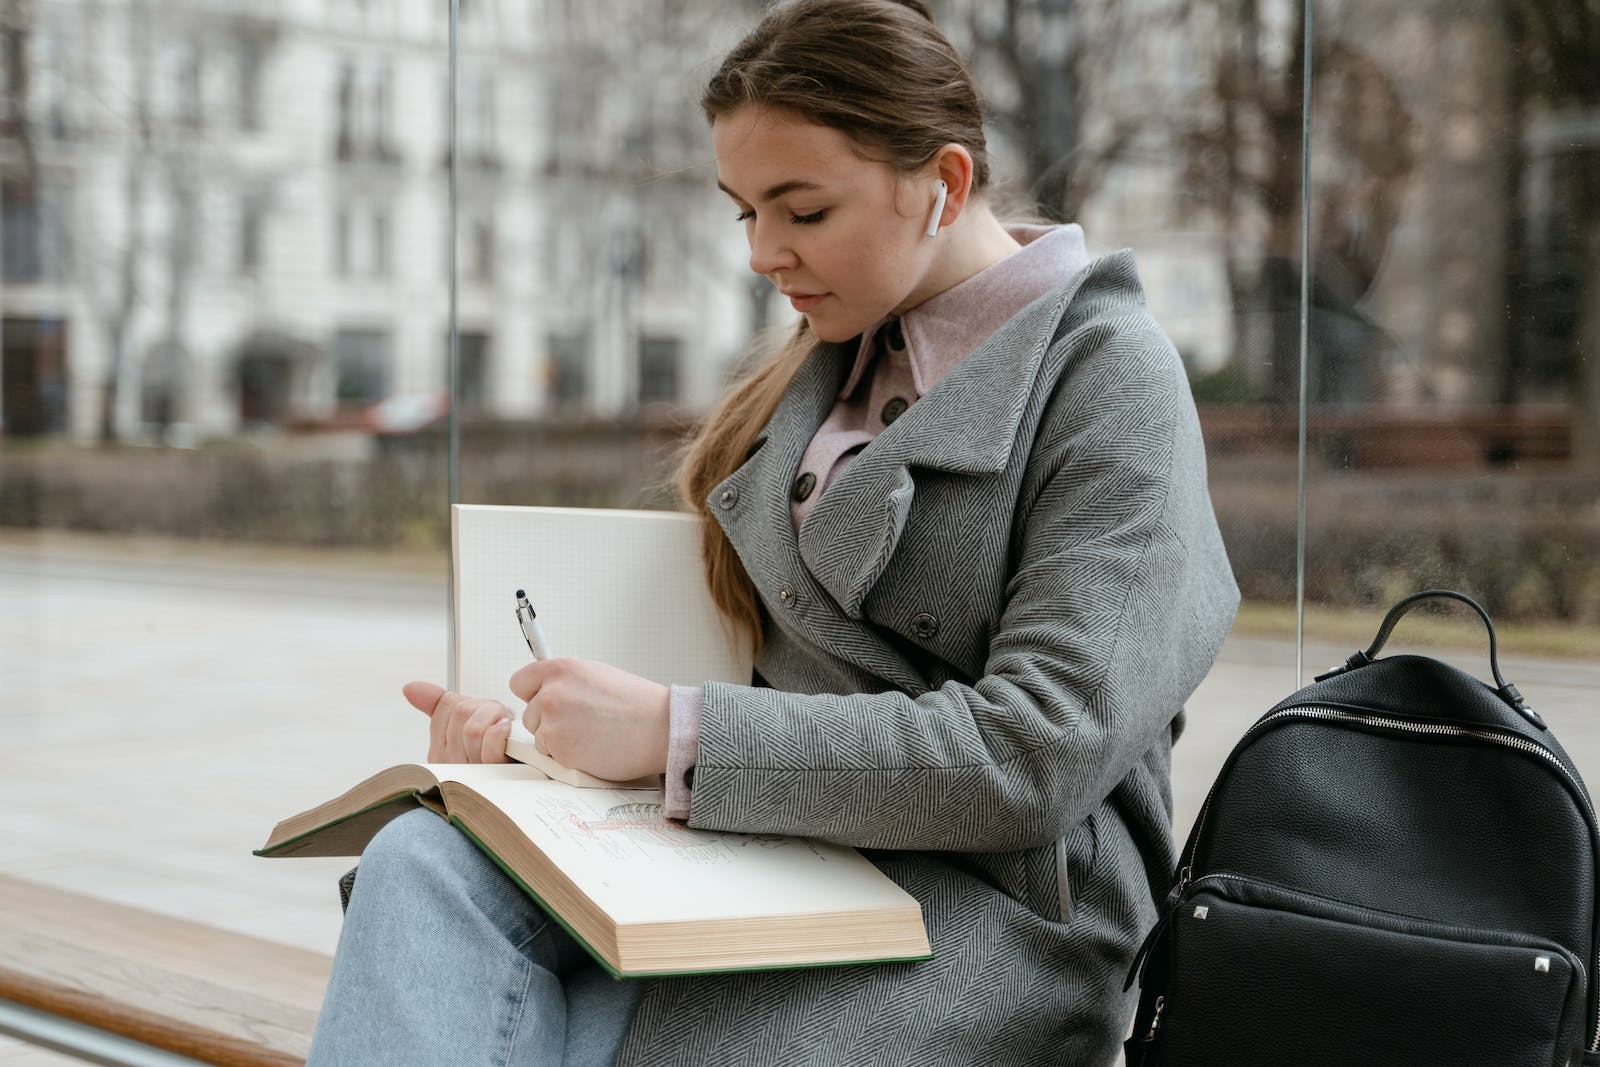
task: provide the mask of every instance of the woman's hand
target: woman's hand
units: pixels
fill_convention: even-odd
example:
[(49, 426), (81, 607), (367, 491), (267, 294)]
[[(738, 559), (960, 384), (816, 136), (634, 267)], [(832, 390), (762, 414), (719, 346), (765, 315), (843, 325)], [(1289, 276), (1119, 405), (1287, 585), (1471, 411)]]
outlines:
[(430, 717), (430, 739), (427, 761), (438, 763), (487, 763), (506, 762), (505, 746), (512, 722), (512, 712), (498, 701), (470, 697), (449, 691), (431, 682), (413, 681), (402, 688), (408, 702)]
[(666, 772), (670, 726), (670, 692), (668, 687), (600, 662), (564, 657), (529, 663), (511, 676), (510, 689), (527, 703), (522, 722), (537, 737), (539, 748), (564, 765), (609, 780), (626, 780)]

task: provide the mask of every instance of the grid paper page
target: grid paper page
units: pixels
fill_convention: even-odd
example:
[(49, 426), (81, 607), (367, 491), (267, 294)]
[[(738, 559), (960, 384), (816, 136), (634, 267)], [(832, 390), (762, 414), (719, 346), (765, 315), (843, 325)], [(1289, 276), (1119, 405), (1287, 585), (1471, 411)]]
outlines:
[(673, 512), (470, 505), (455, 505), (452, 510), (456, 585), (457, 687), (462, 693), (504, 700), (515, 712), (523, 705), (509, 692), (508, 678), (532, 659), (515, 616), (515, 591), (525, 589), (552, 654), (602, 661), (663, 684), (700, 684), (711, 679), (748, 684), (752, 675), (749, 652), (732, 648), (704, 583), (696, 518)]

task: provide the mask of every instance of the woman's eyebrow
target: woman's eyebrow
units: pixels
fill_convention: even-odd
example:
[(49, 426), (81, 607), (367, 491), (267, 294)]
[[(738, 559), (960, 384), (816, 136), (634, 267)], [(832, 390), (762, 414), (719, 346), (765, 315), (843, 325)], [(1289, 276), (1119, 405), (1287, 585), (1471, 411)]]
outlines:
[[(800, 180), (787, 180), (770, 187), (761, 197), (761, 202), (769, 202), (789, 192), (820, 190), (824, 187), (818, 183)], [(718, 178), (717, 187), (734, 199), (743, 199)]]

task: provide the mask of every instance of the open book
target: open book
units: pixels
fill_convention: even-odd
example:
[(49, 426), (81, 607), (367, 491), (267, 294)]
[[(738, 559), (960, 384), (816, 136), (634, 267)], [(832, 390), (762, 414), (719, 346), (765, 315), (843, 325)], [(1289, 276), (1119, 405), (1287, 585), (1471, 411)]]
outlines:
[[(258, 856), (356, 855), (388, 820), (422, 805), (453, 822), (617, 977), (929, 958), (930, 950), (918, 902), (853, 849), (799, 838), (697, 831), (662, 816), (657, 788), (617, 788), (557, 765), (544, 774), (532, 754), (527, 765), (405, 764), (376, 773), (340, 796), (278, 823)], [(458, 688), (463, 692), (498, 697), (520, 712), (506, 680), (530, 658), (514, 615), (516, 589), (527, 589), (553, 652), (601, 660), (665, 684), (698, 684), (707, 680), (750, 681), (750, 658), (732, 646), (702, 582), (697, 530), (690, 516), (667, 513), (457, 505), (454, 516)]]
[(919, 903), (853, 849), (798, 838), (698, 831), (662, 817), (656, 791), (580, 788), (546, 778), (534, 767), (512, 764), (401, 765), (380, 772), (336, 799), (279, 823), (258, 856), (355, 855), (385, 822), (421, 804), (452, 820), (617, 977), (927, 958), (930, 954)]

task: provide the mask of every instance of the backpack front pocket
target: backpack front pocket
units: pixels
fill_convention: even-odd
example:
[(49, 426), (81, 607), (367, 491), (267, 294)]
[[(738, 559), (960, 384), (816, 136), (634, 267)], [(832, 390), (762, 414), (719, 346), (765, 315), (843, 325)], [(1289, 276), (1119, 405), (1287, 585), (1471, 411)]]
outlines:
[(1426, 1064), (1563, 1067), (1580, 1046), (1585, 980), (1583, 965), (1564, 947), (1526, 934), (1448, 925), (1344, 904), (1238, 876), (1213, 873), (1195, 882), (1170, 918), (1170, 976), (1155, 1034), (1171, 1067), (1278, 1065)]

